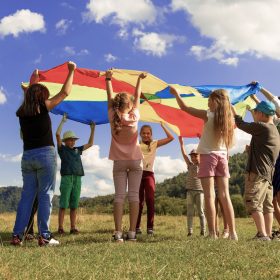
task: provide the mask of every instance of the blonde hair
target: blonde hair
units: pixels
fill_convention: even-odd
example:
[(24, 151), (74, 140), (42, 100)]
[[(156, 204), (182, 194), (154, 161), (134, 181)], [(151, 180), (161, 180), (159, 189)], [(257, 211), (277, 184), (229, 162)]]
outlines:
[(132, 101), (131, 97), (126, 93), (124, 92), (120, 92), (122, 93), (119, 93), (114, 97), (112, 106), (114, 111), (113, 120), (113, 124), (114, 132), (117, 134), (121, 131), (122, 127), (121, 118), (121, 114), (129, 105)]
[(226, 90), (222, 89), (219, 89), (215, 90), (210, 94), (209, 99), (215, 104), (214, 125), (214, 131), (218, 140), (219, 143), (224, 142), (227, 148), (227, 149), (231, 147), (233, 143), (234, 124), (230, 101)]

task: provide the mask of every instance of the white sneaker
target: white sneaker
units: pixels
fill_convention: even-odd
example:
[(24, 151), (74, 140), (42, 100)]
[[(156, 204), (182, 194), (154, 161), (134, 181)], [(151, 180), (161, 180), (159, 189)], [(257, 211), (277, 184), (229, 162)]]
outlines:
[(39, 236), (38, 241), (38, 245), (41, 246), (56, 246), (60, 245), (59, 241), (55, 239), (51, 236), (47, 238), (42, 237), (44, 236)]
[(223, 231), (222, 238), (224, 239), (228, 239), (229, 237), (229, 232), (227, 231)]
[(114, 237), (114, 241), (118, 243), (122, 243), (123, 241), (123, 239), (122, 232), (118, 231), (115, 231)]
[(134, 231), (128, 231), (127, 235), (127, 239), (125, 240), (130, 241), (136, 241), (137, 240), (136, 237), (136, 232)]

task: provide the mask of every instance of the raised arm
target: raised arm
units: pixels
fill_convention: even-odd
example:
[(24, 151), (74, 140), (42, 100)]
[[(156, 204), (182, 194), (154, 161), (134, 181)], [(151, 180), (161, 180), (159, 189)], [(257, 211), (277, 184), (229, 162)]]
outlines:
[(195, 117), (197, 117), (202, 119), (205, 121), (207, 121), (207, 112), (206, 110), (202, 110), (191, 107), (186, 105), (178, 92), (175, 87), (171, 86), (170, 87), (170, 93), (175, 96), (176, 100), (178, 104), (181, 109), (182, 110), (186, 112)]
[(166, 134), (167, 137), (163, 139), (158, 140), (157, 143), (157, 147), (159, 147), (165, 145), (174, 140), (174, 138), (170, 131), (166, 128), (162, 122), (160, 123), (162, 128)]
[(111, 69), (109, 70), (107, 70), (105, 74), (106, 88), (107, 93), (108, 109), (112, 107), (113, 101), (112, 103), (113, 99), (113, 94), (112, 81), (111, 81), (113, 74), (113, 70)]
[(68, 64), (68, 74), (63, 86), (62, 87), (60, 92), (53, 97), (45, 101), (47, 109), (50, 111), (51, 110), (60, 103), (70, 94), (72, 87), (73, 80), (74, 74), (76, 68), (76, 64), (73, 62), (69, 61)]
[(185, 161), (188, 166), (192, 163), (191, 162), (188, 157), (186, 153), (183, 140), (182, 136), (179, 136), (178, 138), (181, 150), (182, 155)]
[(92, 146), (93, 146), (94, 137), (95, 127), (95, 123), (91, 123), (90, 125), (91, 133), (90, 131), (90, 136), (88, 142), (88, 143), (83, 146), (83, 150), (85, 150), (91, 147)]
[[(39, 82), (39, 73), (38, 69), (35, 69), (32, 74), (31, 78), (30, 79), (29, 86), (31, 85)], [(28, 88), (29, 87), (22, 82), (21, 85), (21, 87), (24, 93), (26, 93), (26, 92)]]
[(134, 102), (133, 101), (134, 108), (138, 108), (140, 104), (141, 87), (142, 78), (143, 79), (147, 77), (147, 73), (143, 73), (145, 72), (141, 73), (138, 77), (135, 89)]
[(60, 148), (62, 144), (61, 135), (61, 133), (63, 126), (67, 119), (67, 115), (65, 114), (64, 114), (60, 123), (58, 127), (56, 132), (56, 136), (57, 144), (58, 148)]

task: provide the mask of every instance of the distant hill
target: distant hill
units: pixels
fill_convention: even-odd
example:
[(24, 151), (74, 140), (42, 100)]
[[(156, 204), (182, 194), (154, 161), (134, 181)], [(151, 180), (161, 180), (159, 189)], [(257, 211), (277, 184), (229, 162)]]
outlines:
[[(186, 204), (185, 200), (186, 194), (185, 187), (186, 189), (186, 172), (185, 172), (156, 184), (156, 194), (155, 209), (157, 214), (165, 214), (178, 215), (186, 213)], [(244, 172), (246, 164), (246, 153), (241, 154), (237, 154), (231, 157), (229, 161), (230, 175), (231, 173), (230, 184), (230, 191), (236, 214), (236, 216), (242, 216), (246, 215), (241, 195), (244, 193)], [(83, 197), (80, 201), (80, 207), (86, 208), (88, 212), (108, 213), (112, 213), (113, 209), (114, 194), (111, 195), (101, 196), (90, 198)], [(10, 187), (6, 187), (0, 188), (0, 212), (9, 212), (16, 211), (21, 192), (21, 188), (12, 186)], [(55, 195), (53, 202), (53, 208), (56, 209), (59, 207), (59, 197)], [(128, 206), (126, 202), (124, 211), (128, 213)]]
[[(22, 188), (21, 188), (14, 186), (10, 186), (6, 187), (1, 187), (0, 190), (0, 211), (1, 213), (6, 212), (13, 212), (17, 210), (17, 206), (20, 199), (21, 195)], [(59, 207), (59, 197), (55, 195), (53, 199), (53, 208), (55, 209)]]

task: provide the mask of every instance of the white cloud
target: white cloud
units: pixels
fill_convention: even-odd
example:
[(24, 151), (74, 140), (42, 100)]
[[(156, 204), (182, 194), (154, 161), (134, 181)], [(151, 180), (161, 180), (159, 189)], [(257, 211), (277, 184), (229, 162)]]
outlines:
[(67, 55), (74, 56), (79, 56), (88, 55), (91, 53), (86, 49), (82, 49), (78, 51), (76, 51), (76, 49), (74, 47), (70, 46), (66, 46), (65, 45), (64, 50)]
[(213, 45), (209, 48), (207, 48), (203, 46), (197, 45), (193, 45), (190, 50), (191, 54), (195, 55), (198, 60), (201, 61), (201, 60), (214, 59), (218, 60), (220, 64), (230, 65), (231, 66), (237, 66), (239, 61), (239, 58), (237, 57), (226, 57), (223, 50), (218, 48), (214, 45)]
[(75, 9), (73, 6), (66, 2), (62, 2), (60, 5), (65, 8), (71, 9), (71, 10)]
[(104, 56), (106, 62), (110, 63), (116, 61), (118, 58), (110, 53), (106, 54)]
[(157, 156), (155, 162), (155, 174), (156, 180), (157, 182), (161, 182), (166, 179), (177, 175), (182, 172), (186, 171), (187, 169), (185, 162), (181, 159), (173, 159), (168, 156)]
[(3, 87), (1, 85), (0, 87), (0, 105), (1, 105), (7, 102), (7, 99), (5, 91)]
[(150, 0), (140, 0), (136, 1), (126, 0), (117, 0), (119, 1), (111, 0), (90, 0), (87, 5), (87, 11), (84, 15), (84, 18), (89, 21), (94, 21), (97, 23), (102, 23), (106, 19), (110, 18), (109, 22), (122, 26), (124, 26), (130, 23), (141, 24), (150, 24), (155, 22), (157, 15), (157, 9)]
[(0, 20), (0, 37), (4, 37), (10, 35), (12, 35), (17, 38), (20, 33), (29, 33), (37, 31), (44, 32), (45, 32), (45, 24), (44, 20), (43, 15), (37, 13), (31, 12), (31, 11), (27, 9), (22, 9), (24, 10), (19, 10), (15, 13), (11, 15), (5, 17)]
[(1, 154), (0, 152), (0, 160), (2, 161), (15, 163), (20, 162), (22, 157), (22, 153), (21, 153), (17, 155), (13, 155), (15, 156), (8, 154)]
[(34, 60), (34, 64), (40, 64), (42, 60), (42, 54), (41, 54)]
[(151, 55), (161, 57), (167, 54), (167, 50), (173, 46), (174, 41), (179, 42), (183, 42), (186, 40), (185, 37), (181, 36), (177, 36), (170, 34), (162, 34), (153, 32), (147, 33), (144, 32), (138, 29), (134, 29), (132, 34), (135, 38), (134, 43), (135, 48), (144, 52), (149, 55)]
[[(280, 60), (280, 35), (279, 30), (280, 22), (280, 18), (278, 14), (280, 9), (280, 0), (265, 1), (255, 0), (239, 0), (235, 1), (221, 0), (210, 0), (206, 1), (200, 0), (172, 0), (171, 7), (174, 11), (182, 10), (185, 11), (193, 25), (199, 30), (202, 36), (209, 38), (213, 40), (212, 45), (208, 48), (202, 50), (204, 55), (217, 59), (222, 63), (233, 65), (237, 64), (237, 57), (246, 54), (254, 55), (259, 58), (264, 56), (276, 60)], [(214, 52), (220, 53), (223, 57), (215, 57)]]
[(129, 34), (127, 29), (125, 28), (121, 28), (118, 32), (118, 37), (125, 40), (126, 39), (129, 37)]
[(57, 22), (55, 26), (57, 31), (58, 31), (59, 34), (64, 35), (68, 29), (72, 22), (71, 20), (63, 19), (61, 19), (61, 20)]
[(107, 180), (112, 180), (112, 167), (113, 169), (112, 161), (107, 158), (108, 157), (101, 158), (100, 155), (100, 147), (96, 145), (94, 145), (94, 146), (84, 152), (82, 156), (82, 160), (85, 171), (85, 173), (89, 173), (94, 174), (97, 178)]
[(250, 144), (251, 139), (251, 135), (237, 128), (235, 130), (235, 144), (233, 148), (229, 150), (229, 155), (233, 155), (237, 153), (243, 153), (245, 150), (245, 146)]

